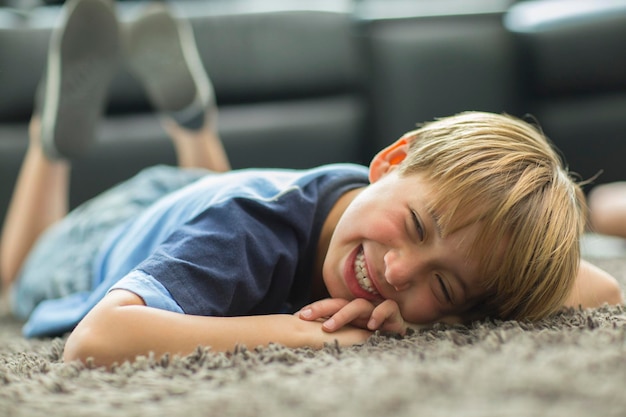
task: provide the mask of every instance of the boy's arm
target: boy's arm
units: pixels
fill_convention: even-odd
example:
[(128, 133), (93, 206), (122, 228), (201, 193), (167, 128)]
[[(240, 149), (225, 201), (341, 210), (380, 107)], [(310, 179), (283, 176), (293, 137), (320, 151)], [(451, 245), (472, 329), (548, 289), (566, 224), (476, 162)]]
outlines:
[(572, 290), (565, 303), (565, 307), (574, 307), (591, 308), (598, 307), (606, 303), (611, 305), (624, 304), (623, 294), (619, 284), (616, 279), (606, 272), (584, 260), (581, 260), (580, 267)]
[(81, 321), (69, 337), (65, 346), (64, 361), (80, 360), (84, 362), (91, 356), (96, 366), (109, 366), (115, 362), (132, 361), (139, 355), (147, 355), (152, 351), (157, 358), (166, 353), (184, 355), (191, 353), (200, 345), (209, 346), (215, 351), (230, 351), (238, 344), (254, 347), (272, 342), (292, 347), (310, 346), (316, 348), (322, 348), (324, 343), (337, 341), (342, 345), (351, 345), (365, 341), (372, 333), (366, 330), (348, 327), (332, 334), (323, 331), (321, 322), (308, 322), (289, 314), (238, 317), (210, 317), (187, 315), (147, 307), (139, 296), (125, 290), (113, 290)]

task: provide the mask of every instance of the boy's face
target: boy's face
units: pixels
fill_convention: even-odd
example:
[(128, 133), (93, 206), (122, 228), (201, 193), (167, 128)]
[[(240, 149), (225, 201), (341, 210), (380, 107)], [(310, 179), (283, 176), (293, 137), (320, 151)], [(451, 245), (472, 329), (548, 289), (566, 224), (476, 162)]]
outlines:
[(324, 283), (331, 297), (348, 299), (365, 298), (376, 304), (385, 299), (391, 299), (398, 303), (403, 318), (410, 323), (423, 324), (441, 321), (457, 321), (459, 315), (473, 305), (482, 293), (477, 261), (469, 258), (470, 250), (479, 230), (480, 224), (470, 225), (442, 238), (438, 230), (437, 215), (428, 211), (428, 203), (436, 190), (423, 174), (400, 175), (396, 165), (392, 164), (373, 179), (373, 183), (361, 191), (347, 207), (337, 224), (331, 239), (323, 268)]

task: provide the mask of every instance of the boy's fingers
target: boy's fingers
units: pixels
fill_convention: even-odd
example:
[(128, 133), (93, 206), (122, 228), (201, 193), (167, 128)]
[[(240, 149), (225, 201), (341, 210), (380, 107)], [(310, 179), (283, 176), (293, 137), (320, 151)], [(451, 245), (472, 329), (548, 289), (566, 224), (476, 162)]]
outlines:
[(327, 320), (323, 324), (323, 329), (329, 332), (332, 332), (337, 330), (348, 324), (352, 324), (357, 326), (365, 328), (366, 323), (375, 307), (368, 301), (364, 299), (355, 299), (346, 304), (345, 306), (335, 313)]
[(350, 302), (344, 299), (334, 298), (329, 298), (318, 301), (304, 307), (298, 312), (296, 313), (299, 318), (311, 321), (331, 316), (342, 309), (342, 308)]
[(387, 332), (397, 333), (403, 335), (406, 333), (406, 328), (407, 326), (399, 310), (397, 303), (391, 300), (386, 300), (378, 305), (373, 311), (367, 325), (368, 329), (373, 330), (381, 330)]

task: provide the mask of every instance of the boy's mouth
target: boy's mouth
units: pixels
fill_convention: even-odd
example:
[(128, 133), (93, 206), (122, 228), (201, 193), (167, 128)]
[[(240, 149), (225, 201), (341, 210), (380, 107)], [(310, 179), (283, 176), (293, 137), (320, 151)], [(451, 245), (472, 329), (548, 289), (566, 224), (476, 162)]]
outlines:
[(379, 292), (375, 288), (368, 274), (365, 262), (365, 258), (364, 251), (363, 247), (361, 247), (355, 258), (354, 265), (354, 271), (357, 282), (360, 288), (371, 294), (376, 296), (380, 296)]

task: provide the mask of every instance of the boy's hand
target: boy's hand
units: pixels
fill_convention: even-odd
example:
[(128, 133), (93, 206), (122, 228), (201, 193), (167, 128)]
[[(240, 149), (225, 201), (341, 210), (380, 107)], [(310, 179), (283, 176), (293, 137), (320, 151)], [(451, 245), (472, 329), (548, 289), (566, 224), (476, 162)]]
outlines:
[(408, 326), (401, 315), (397, 303), (388, 299), (377, 305), (367, 300), (359, 298), (351, 301), (337, 298), (330, 298), (315, 302), (301, 309), (296, 315), (302, 319), (309, 321), (324, 319), (322, 327), (326, 332), (334, 332), (349, 324), (372, 331), (377, 330), (404, 335)]

